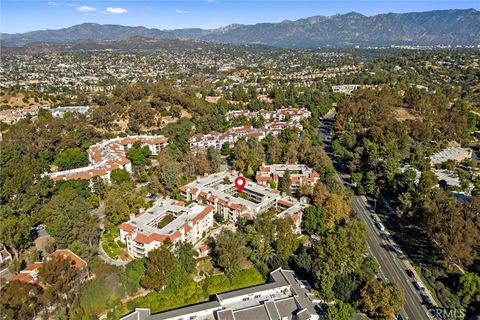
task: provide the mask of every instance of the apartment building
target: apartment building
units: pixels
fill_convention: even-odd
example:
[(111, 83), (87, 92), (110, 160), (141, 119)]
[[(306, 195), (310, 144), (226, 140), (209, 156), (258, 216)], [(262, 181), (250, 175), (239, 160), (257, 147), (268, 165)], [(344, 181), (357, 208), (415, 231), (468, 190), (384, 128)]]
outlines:
[(297, 108), (290, 107), (286, 108), (282, 108), (274, 111), (269, 111), (262, 109), (258, 111), (240, 110), (233, 110), (226, 113), (226, 119), (229, 120), (240, 117), (244, 117), (248, 119), (262, 118), (266, 121), (289, 121), (293, 122), (298, 123), (303, 119), (311, 117), (311, 112), (304, 108)]
[(259, 320), (299, 319), (310, 320), (315, 320), (320, 318), (321, 309), (319, 307), (320, 300), (311, 292), (311, 287), (307, 281), (300, 280), (293, 271), (279, 268), (271, 272), (267, 283), (260, 285), (223, 293), (217, 294), (209, 301), (168, 311), (152, 314), (150, 309), (140, 308), (124, 316), (119, 320), (185, 320), (189, 319), (202, 320), (242, 320), (246, 319)]
[(193, 203), (185, 208), (182, 202), (174, 200), (158, 200), (154, 206), (141, 213), (129, 221), (120, 225), (120, 237), (122, 242), (126, 244), (128, 253), (135, 258), (147, 256), (150, 251), (160, 246), (165, 240), (169, 239), (174, 243), (181, 241), (186, 241), (194, 243), (201, 239), (212, 226), (214, 221), (213, 214), (213, 208), (209, 205)]
[(242, 218), (252, 219), (263, 212), (272, 209), (277, 210), (277, 217), (291, 217), (294, 223), (295, 231), (300, 232), (300, 227), (303, 211), (306, 205), (299, 202), (297, 199), (283, 195), (278, 191), (248, 180), (242, 192), (238, 192), (234, 184), (234, 180), (239, 174), (234, 171), (223, 171), (199, 179), (181, 187), (181, 192), (187, 201), (196, 201), (207, 204), (213, 207), (214, 213), (226, 219), (236, 221)]
[(314, 170), (303, 164), (276, 164), (272, 165), (264, 165), (260, 166), (256, 174), (255, 180), (259, 184), (263, 185), (268, 186), (270, 181), (274, 181), (277, 187), (280, 181), (283, 177), (286, 171), (288, 171), (290, 175), (291, 189), (291, 194), (298, 194), (301, 185), (306, 184), (313, 186), (319, 179), (319, 174)]
[(231, 128), (222, 133), (213, 131), (207, 134), (196, 134), (189, 139), (189, 145), (192, 150), (198, 150), (205, 149), (212, 147), (219, 149), (226, 143), (232, 148), (239, 139), (255, 139), (262, 140), (270, 134), (277, 136), (283, 131), (290, 128), (296, 128), (303, 131), (301, 120), (311, 116), (311, 112), (304, 108), (283, 108), (270, 112), (265, 110), (261, 110), (257, 112), (253, 112), (246, 110), (235, 110), (227, 113), (226, 118), (231, 119), (243, 116), (249, 119), (260, 117), (267, 122), (260, 128), (254, 128), (249, 125)]
[(143, 146), (148, 146), (152, 155), (157, 155), (161, 149), (165, 148), (168, 144), (168, 138), (161, 135), (152, 136), (146, 135), (133, 136), (121, 137), (103, 141), (92, 146), (88, 150), (88, 154), (90, 165), (85, 167), (45, 174), (50, 177), (55, 181), (70, 180), (89, 180), (95, 177), (102, 177), (105, 181), (110, 182), (110, 172), (116, 169), (124, 169), (130, 172), (132, 169), (130, 160), (126, 156), (126, 152), (135, 142), (139, 141)]

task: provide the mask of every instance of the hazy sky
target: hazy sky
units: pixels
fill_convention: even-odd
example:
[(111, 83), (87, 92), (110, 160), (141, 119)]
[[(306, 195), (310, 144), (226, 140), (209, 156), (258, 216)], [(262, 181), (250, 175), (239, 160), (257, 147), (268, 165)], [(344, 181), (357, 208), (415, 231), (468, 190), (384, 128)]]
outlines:
[(366, 15), (374, 15), (380, 13), (422, 11), (441, 9), (457, 9), (474, 8), (480, 11), (480, 1), (418, 1), (408, 0), (332, 1), (315, 0), (305, 1), (299, 0), (241, 1), (221, 0), (161, 1), (117, 1), (113, 0), (93, 1), (40, 1), (0, 0), (1, 32), (12, 33), (44, 29), (58, 29), (86, 22), (94, 22), (104, 24), (119, 24), (133, 26), (142, 26), (169, 29), (194, 27), (207, 28), (215, 28), (234, 23), (251, 24), (261, 22), (277, 22), (287, 19), (292, 20), (317, 15), (331, 15), (356, 11)]

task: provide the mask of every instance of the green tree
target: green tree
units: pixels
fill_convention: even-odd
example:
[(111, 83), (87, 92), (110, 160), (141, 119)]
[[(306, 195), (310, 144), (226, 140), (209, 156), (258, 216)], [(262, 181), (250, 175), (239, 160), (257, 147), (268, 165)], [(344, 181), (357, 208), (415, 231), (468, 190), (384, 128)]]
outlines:
[(145, 259), (136, 259), (127, 264), (125, 271), (125, 278), (126, 290), (129, 295), (134, 295), (140, 286), (141, 279), (145, 276), (146, 272)]
[(147, 192), (144, 188), (137, 189), (134, 183), (130, 182), (124, 182), (126, 183), (111, 185), (109, 188), (105, 196), (105, 214), (108, 222), (113, 225), (117, 225), (129, 219), (130, 214), (137, 214), (140, 208), (145, 208), (147, 204), (146, 204), (145, 200)]
[(220, 171), (220, 165), (222, 164), (222, 160), (220, 152), (215, 148), (213, 147), (209, 147), (207, 151), (207, 157), (210, 163), (211, 170), (212, 172), (216, 172)]
[(480, 276), (472, 272), (467, 272), (462, 274), (460, 278), (460, 289), (457, 294), (462, 298), (464, 303), (467, 304), (473, 301), (476, 302), (480, 302)]
[(32, 225), (28, 217), (22, 217), (10, 216), (0, 222), (0, 241), (6, 244), (9, 248), (13, 250), (15, 258), (19, 259), (20, 250), (27, 248), (31, 243), (30, 234), (31, 236), (31, 229)]
[(170, 241), (165, 241), (167, 242), (163, 242), (161, 246), (149, 252), (146, 262), (146, 275), (141, 281), (141, 285), (149, 289), (161, 290), (167, 285), (169, 280), (170, 274), (174, 269), (177, 262), (176, 258), (172, 251), (173, 245)]
[(283, 175), (279, 182), (279, 187), (280, 191), (281, 191), (287, 194), (287, 195), (291, 195), (291, 176), (289, 170), (286, 170)]
[(77, 168), (85, 166), (89, 164), (87, 153), (83, 151), (79, 148), (67, 148), (56, 156), (55, 159), (54, 164), (58, 166), (60, 170), (65, 170)]
[(127, 170), (123, 169), (116, 169), (111, 171), (110, 176), (111, 179), (114, 183), (119, 184), (130, 181), (130, 174)]
[(180, 265), (188, 274), (192, 274), (196, 269), (196, 263), (197, 265), (196, 257), (198, 256), (198, 252), (196, 251), (191, 243), (186, 241), (177, 243), (175, 250), (175, 253), (177, 257), (178, 261)]
[(137, 142), (134, 142), (131, 148), (126, 151), (126, 154), (127, 158), (131, 160), (133, 165), (136, 166), (143, 166), (150, 165), (151, 163), (150, 158), (149, 158), (151, 154), (150, 150), (148, 146), (142, 146), (141, 142), (139, 141), (135, 141)]
[(349, 304), (342, 301), (338, 301), (332, 306), (328, 307), (326, 317), (327, 320), (350, 320), (354, 314), (355, 313), (355, 309)]
[(227, 276), (231, 276), (240, 270), (240, 264), (245, 260), (244, 251), (244, 241), (242, 236), (238, 233), (233, 232), (229, 230), (224, 230), (216, 237), (214, 245), (214, 260), (217, 265), (224, 270)]
[(306, 208), (303, 214), (302, 227), (303, 232), (308, 235), (324, 235), (327, 229), (325, 223), (326, 215), (324, 211), (319, 207), (315, 206), (311, 206)]

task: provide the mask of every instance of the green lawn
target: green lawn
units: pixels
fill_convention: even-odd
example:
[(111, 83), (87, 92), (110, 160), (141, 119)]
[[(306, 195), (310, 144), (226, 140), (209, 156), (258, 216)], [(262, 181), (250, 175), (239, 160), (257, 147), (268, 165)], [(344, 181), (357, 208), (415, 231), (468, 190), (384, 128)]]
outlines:
[(192, 281), (180, 289), (176, 289), (168, 288), (159, 292), (154, 291), (142, 297), (137, 298), (128, 302), (125, 309), (121, 308), (118, 313), (109, 315), (112, 319), (137, 308), (150, 308), (152, 313), (155, 313), (209, 300), (209, 296), (214, 294), (238, 289), (265, 283), (265, 278), (254, 268), (242, 270), (230, 279), (223, 275), (212, 276), (198, 283)]
[(119, 231), (117, 227), (113, 227), (113, 228), (107, 230), (103, 233), (101, 241), (102, 241), (102, 247), (109, 257), (113, 259), (118, 259), (121, 254), (125, 251), (125, 247), (114, 240), (119, 236)]
[(161, 221), (157, 224), (157, 228), (161, 229), (162, 228), (164, 227), (174, 220), (174, 216), (172, 214), (168, 214), (164, 217), (163, 217)]

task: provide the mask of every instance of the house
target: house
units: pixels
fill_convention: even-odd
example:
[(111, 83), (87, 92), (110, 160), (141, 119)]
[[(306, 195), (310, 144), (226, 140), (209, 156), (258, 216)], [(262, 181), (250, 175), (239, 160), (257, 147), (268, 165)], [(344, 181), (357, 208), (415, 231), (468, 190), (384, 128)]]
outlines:
[(302, 319), (309, 320), (315, 320), (320, 318), (319, 299), (311, 292), (311, 288), (308, 282), (299, 279), (293, 271), (279, 268), (271, 272), (267, 283), (260, 285), (223, 293), (217, 294), (209, 301), (172, 310), (152, 314), (150, 309), (140, 308), (120, 318), (120, 320), (185, 320), (189, 319), (202, 320), (212, 319), (223, 320), (241, 320), (245, 319), (258, 320)]
[(168, 239), (174, 243), (181, 241), (187, 241), (193, 244), (202, 238), (213, 225), (214, 220), (213, 215), (213, 208), (209, 205), (193, 203), (185, 208), (183, 203), (174, 200), (158, 200), (154, 206), (148, 209), (127, 222), (120, 225), (120, 239), (127, 247), (128, 253), (134, 257), (142, 257), (147, 256), (150, 251), (159, 247), (162, 243)]
[[(81, 283), (89, 278), (88, 266), (87, 262), (71, 251), (67, 249), (59, 249), (52, 253), (47, 259), (51, 259), (51, 257), (61, 257), (70, 261), (71, 261), (73, 267), (75, 267), (79, 271), (78, 276)], [(39, 271), (43, 264), (43, 262), (33, 262), (35, 263), (28, 264), (20, 273), (13, 277), (10, 281), (15, 281), (15, 280), (29, 283), (39, 285), (45, 288), (45, 285), (39, 281), (38, 276)]]

